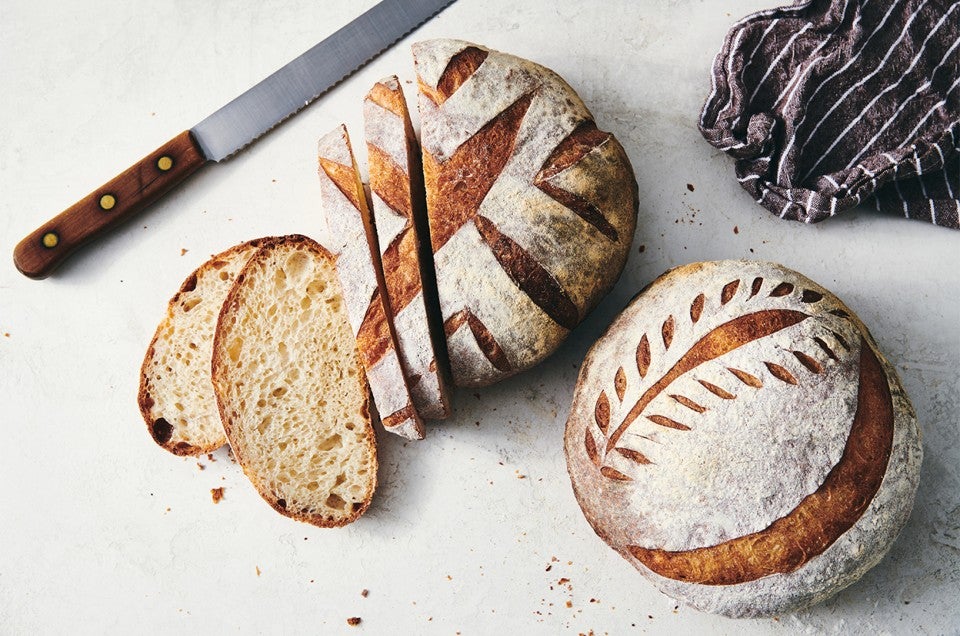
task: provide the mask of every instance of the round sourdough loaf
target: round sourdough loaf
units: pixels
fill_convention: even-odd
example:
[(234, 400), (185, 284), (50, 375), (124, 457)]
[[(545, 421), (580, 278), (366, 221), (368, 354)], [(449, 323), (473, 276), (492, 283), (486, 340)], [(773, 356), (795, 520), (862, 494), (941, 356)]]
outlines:
[(622, 271), (633, 237), (638, 206), (637, 185), (629, 159), (614, 136), (597, 128), (592, 115), (572, 88), (553, 71), (529, 61), (463, 41), (442, 39), (419, 42), (413, 48), (419, 87), (424, 181), (437, 286), (453, 379), (459, 385), (482, 387), (533, 366), (548, 356), (611, 288)]
[(834, 294), (799, 274), (774, 263), (723, 261), (691, 264), (667, 272), (636, 297), (589, 352), (581, 370), (565, 435), (565, 453), (576, 498), (594, 531), (667, 594), (698, 609), (735, 617), (771, 615), (795, 610), (823, 600), (858, 579), (883, 557), (910, 515), (923, 454), (915, 414), (894, 371), (861, 321)]

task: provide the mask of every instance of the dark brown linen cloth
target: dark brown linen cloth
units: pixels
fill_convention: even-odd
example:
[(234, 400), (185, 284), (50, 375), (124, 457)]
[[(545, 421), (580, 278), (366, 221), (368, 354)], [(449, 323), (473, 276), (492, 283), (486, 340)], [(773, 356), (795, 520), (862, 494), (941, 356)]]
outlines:
[(758, 203), (782, 218), (807, 222), (820, 221), (864, 202), (876, 208), (952, 228), (960, 226), (960, 0), (804, 0), (792, 6), (757, 12), (733, 26), (713, 64), (711, 88), (698, 124), (705, 139), (736, 159), (736, 178)]

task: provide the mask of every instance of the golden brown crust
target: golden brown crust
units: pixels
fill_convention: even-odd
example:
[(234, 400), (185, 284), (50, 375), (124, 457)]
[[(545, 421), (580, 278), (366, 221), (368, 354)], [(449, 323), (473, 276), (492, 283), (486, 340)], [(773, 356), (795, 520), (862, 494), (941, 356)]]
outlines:
[(865, 339), (861, 339), (860, 360), (861, 372), (856, 413), (842, 456), (817, 491), (804, 498), (793, 511), (775, 521), (766, 529), (713, 546), (684, 551), (669, 551), (630, 545), (627, 549), (642, 563), (661, 576), (683, 581), (714, 585), (730, 585), (758, 579), (772, 574), (792, 572), (823, 552), (858, 520), (872, 500), (886, 472), (893, 438), (894, 411), (888, 380), (875, 352)]
[[(388, 416), (411, 402), (410, 382), (400, 362), (394, 318), (397, 312), (392, 308), (379, 247), (379, 240), (375, 221), (357, 169), (346, 127), (342, 125), (320, 140), (319, 161), (321, 175), (326, 177), (321, 184), (332, 182), (333, 186), (345, 196), (350, 205), (327, 210), (328, 222), (331, 215), (341, 216), (337, 223), (343, 226), (332, 236), (340, 245), (337, 261), (337, 271), (343, 285), (347, 302), (355, 310), (361, 308), (365, 315), (359, 324), (352, 325), (362, 360), (370, 378), (375, 401), (382, 416)], [(419, 412), (412, 410), (412, 417), (388, 430), (410, 439), (423, 439), (425, 431)], [(368, 250), (352, 250), (350, 260), (344, 260), (344, 241), (356, 241), (361, 234)], [(369, 297), (359, 297), (368, 293), (353, 286), (357, 284), (373, 283)], [(389, 378), (378, 375), (385, 368)]]
[(382, 82), (377, 82), (368, 93), (365, 99), (369, 99), (379, 106), (391, 112), (401, 118), (406, 119), (407, 107), (401, 93), (397, 91), (392, 90)]
[(442, 97), (435, 103), (439, 104), (448, 98), (465, 82), (470, 78), (488, 56), (489, 52), (473, 46), (468, 46), (451, 58), (439, 79), (436, 92)]
[[(664, 592), (699, 609), (736, 617), (780, 615), (825, 599), (859, 578), (882, 558), (909, 516), (922, 456), (915, 416), (891, 365), (883, 359), (864, 324), (831, 293), (800, 275), (774, 263), (726, 261), (684, 266), (659, 278), (615, 320), (584, 360), (565, 436), (565, 451), (576, 498), (594, 531)], [(760, 311), (795, 312), (809, 317), (698, 365), (665, 389), (640, 415), (612, 450), (607, 443), (611, 433), (657, 380), (677, 366), (691, 349), (724, 340), (710, 335), (731, 321)], [(633, 365), (633, 350), (646, 333), (653, 358), (646, 370)], [(669, 350), (658, 335), (668, 314), (676, 319), (674, 340)], [(618, 377), (625, 368), (625, 391), (613, 399)], [(672, 508), (674, 501), (698, 501), (697, 506)]]
[(455, 233), (476, 214), (481, 203), (499, 176), (510, 157), (524, 116), (531, 102), (532, 94), (527, 94), (519, 99), (460, 146), (452, 157), (441, 163), (425, 150), (423, 154), (423, 166), (428, 210), (430, 214), (432, 247), (435, 253), (440, 250)]
[[(533, 366), (551, 354), (615, 282), (623, 266), (635, 226), (637, 206), (636, 185), (628, 158), (611, 134), (599, 130), (575, 92), (556, 73), (530, 62), (463, 41), (437, 40), (414, 45), (421, 100), (423, 162), (431, 235), (440, 299), (455, 382), (463, 386), (483, 386)], [(451, 323), (471, 324), (471, 329), (449, 330)], [(499, 360), (490, 358), (496, 348), (504, 354)], [(483, 341), (476, 340), (477, 331), (490, 335)], [(483, 266), (472, 270), (472, 262), (483, 262)]]
[(348, 166), (320, 156), (318, 160), (320, 166), (331, 180), (357, 210), (362, 210), (361, 205), (365, 206), (365, 202), (361, 203), (360, 194), (355, 186), (355, 174), (352, 166)]

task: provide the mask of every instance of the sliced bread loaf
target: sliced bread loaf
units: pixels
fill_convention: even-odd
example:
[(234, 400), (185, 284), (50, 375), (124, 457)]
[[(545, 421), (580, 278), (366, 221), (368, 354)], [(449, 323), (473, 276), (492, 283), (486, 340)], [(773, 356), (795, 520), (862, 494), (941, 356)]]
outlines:
[(142, 365), (138, 401), (141, 413), (153, 438), (160, 446), (177, 455), (197, 455), (212, 452), (226, 442), (210, 377), (212, 342), (220, 309), (232, 286), (236, 275), (257, 249), (261, 240), (254, 240), (231, 248), (214, 256), (192, 273), (169, 302), (166, 315), (159, 325), (149, 346)]
[(342, 284), (347, 312), (368, 377), (375, 405), (385, 429), (410, 439), (423, 439), (424, 427), (412, 403), (406, 375), (397, 352), (396, 336), (384, 291), (385, 285), (375, 229), (345, 126), (340, 125), (318, 141), (319, 175), (322, 213), (336, 253), (336, 270)]
[(224, 428), (237, 460), (262, 497), (281, 514), (322, 527), (342, 526), (357, 519), (368, 507), (376, 486), (377, 462), (375, 440), (370, 415), (367, 383), (350, 326), (333, 256), (313, 240), (297, 235), (276, 239), (263, 245), (240, 272), (219, 316), (213, 347), (212, 376)]
[(396, 329), (398, 349), (403, 367), (407, 372), (414, 406), (424, 418), (441, 419), (450, 414), (449, 375), (438, 305), (424, 198), (423, 180), (419, 149), (401, 86), (395, 75), (376, 83), (366, 96), (363, 108), (372, 204), (386, 288), (386, 297)]
[(629, 159), (614, 136), (598, 128), (590, 112), (572, 88), (553, 71), (526, 60), (461, 41), (443, 39), (416, 43), (413, 49), (420, 93), (421, 137), (426, 196), (441, 310), (454, 383), (463, 386), (483, 386), (530, 368), (550, 355), (616, 282), (624, 266), (635, 229), (638, 204), (637, 185)]

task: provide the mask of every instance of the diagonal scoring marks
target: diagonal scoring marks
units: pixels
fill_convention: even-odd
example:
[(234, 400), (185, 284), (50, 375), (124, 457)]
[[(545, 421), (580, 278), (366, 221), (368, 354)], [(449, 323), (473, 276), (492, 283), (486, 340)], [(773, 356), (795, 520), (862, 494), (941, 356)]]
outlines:
[(579, 313), (576, 306), (557, 280), (534, 258), (527, 253), (521, 246), (508, 236), (500, 231), (494, 223), (482, 215), (476, 215), (473, 220), (478, 232), (490, 248), (493, 255), (507, 274), (522, 291), (555, 322), (570, 331), (576, 326), (579, 320)]
[(342, 193), (351, 203), (355, 209), (360, 210), (361, 206), (357, 191), (353, 186), (353, 182), (355, 178), (353, 168), (339, 163), (323, 157), (319, 157), (319, 164), (323, 171)]
[(705, 297), (703, 293), (700, 293), (694, 300), (691, 305), (690, 312), (691, 321), (695, 324), (701, 317), (705, 301)]
[[(371, 296), (367, 309), (356, 335), (358, 350), (363, 358), (366, 368), (370, 368), (379, 362), (388, 350), (393, 346), (388, 323), (383, 304), (380, 300), (380, 292), (377, 288)], [(360, 215), (361, 205), (355, 185), (356, 176), (352, 167), (321, 157), (319, 161), (320, 167), (334, 185), (351, 203), (356, 213)]]
[(522, 121), (530, 105), (533, 94), (528, 92), (490, 121), (459, 147), (447, 161), (440, 162), (427, 151), (423, 152), (423, 166), (431, 231), (432, 246), (434, 253), (438, 252), (460, 228), (472, 220), (484, 198), (500, 175), (512, 153)]
[(764, 364), (772, 375), (783, 382), (793, 385), (798, 385), (797, 379), (784, 367), (773, 362), (765, 361)]
[(593, 435), (589, 429), (586, 429), (584, 443), (586, 452), (589, 458), (595, 465), (599, 467), (601, 463), (601, 459)]
[(721, 305), (725, 305), (732, 299), (736, 292), (738, 288), (740, 283), (739, 279), (727, 283), (723, 288), (721, 294)]
[(731, 372), (737, 379), (748, 386), (755, 388), (762, 388), (763, 384), (761, 380), (755, 376), (745, 371), (731, 367), (727, 367), (727, 370)]
[(473, 46), (469, 46), (451, 57), (440, 78), (437, 85), (437, 91), (442, 98), (438, 105), (455, 93), (476, 71), (487, 57), (488, 52)]
[(607, 478), (617, 481), (633, 481), (630, 477), (619, 471), (609, 466), (603, 466), (600, 470), (601, 475)]
[(647, 419), (658, 425), (677, 430), (684, 431), (690, 430), (690, 427), (687, 426), (668, 417), (655, 414), (647, 416)]
[(479, 348), (495, 368), (506, 373), (512, 371), (512, 366), (507, 358), (505, 353), (487, 327), (468, 308), (456, 313), (444, 322), (444, 331), (448, 338), (464, 324), (468, 326)]
[(822, 338), (818, 337), (814, 337), (813, 339), (816, 344), (820, 347), (829, 358), (835, 361), (838, 361), (838, 356), (833, 350)]
[(690, 399), (685, 396), (678, 394), (670, 394), (671, 398), (680, 404), (690, 409), (702, 414), (707, 410), (707, 408)]
[[(475, 134), (460, 146), (449, 159), (441, 162), (424, 149), (422, 163), (429, 218), (432, 250), (435, 254), (465, 225), (473, 221), (483, 200), (503, 170), (513, 151), (519, 129), (533, 98), (533, 92), (524, 95), (487, 123)], [(479, 347), (495, 368), (504, 373), (510, 373), (513, 367), (487, 327), (468, 310), (464, 309), (448, 318), (445, 323), (445, 330), (448, 336), (465, 322), (469, 325)], [(569, 324), (570, 311), (567, 305), (553, 314)], [(474, 61), (466, 66), (479, 66), (476, 54), (471, 54)], [(503, 235), (497, 232), (497, 237), (488, 232), (487, 239), (498, 239)], [(498, 245), (509, 245), (515, 242), (494, 240)], [(512, 264), (520, 265), (517, 257), (507, 259)], [(544, 279), (544, 275), (535, 273), (533, 278)], [(517, 281), (517, 271), (508, 272)], [(481, 221), (477, 227), (480, 231), (485, 224)], [(452, 81), (447, 88), (457, 83)]]
[(367, 142), (369, 172), (372, 180), (375, 174), (377, 178), (377, 184), (371, 183), (371, 187), (393, 212), (400, 216), (410, 219), (412, 208), (409, 177), (404, 169), (402, 168), (380, 147)]
[(821, 363), (812, 357), (805, 353), (800, 351), (794, 351), (792, 352), (797, 359), (806, 369), (815, 374), (821, 374), (824, 369)]
[(638, 464), (645, 465), (652, 464), (651, 460), (641, 453), (632, 449), (622, 447), (618, 447), (614, 450), (625, 458)]
[(606, 132), (600, 131), (592, 120), (585, 120), (576, 126), (570, 134), (557, 145), (533, 180), (533, 184), (549, 196), (569, 209), (595, 228), (608, 239), (614, 242), (619, 241), (619, 233), (596, 206), (581, 196), (550, 183), (551, 179), (579, 161), (591, 151), (609, 141), (612, 135)]
[(380, 292), (378, 288), (373, 292), (364, 317), (357, 332), (356, 338), (358, 345), (358, 350), (369, 368), (373, 366), (383, 358), (387, 351), (393, 347), (387, 320), (380, 297)]
[(737, 396), (716, 385), (705, 380), (697, 380), (701, 385), (709, 391), (721, 399), (730, 400), (735, 399)]
[(641, 338), (636, 351), (636, 360), (639, 373), (642, 378), (646, 376), (651, 362), (651, 352), (648, 338), (645, 333)]

